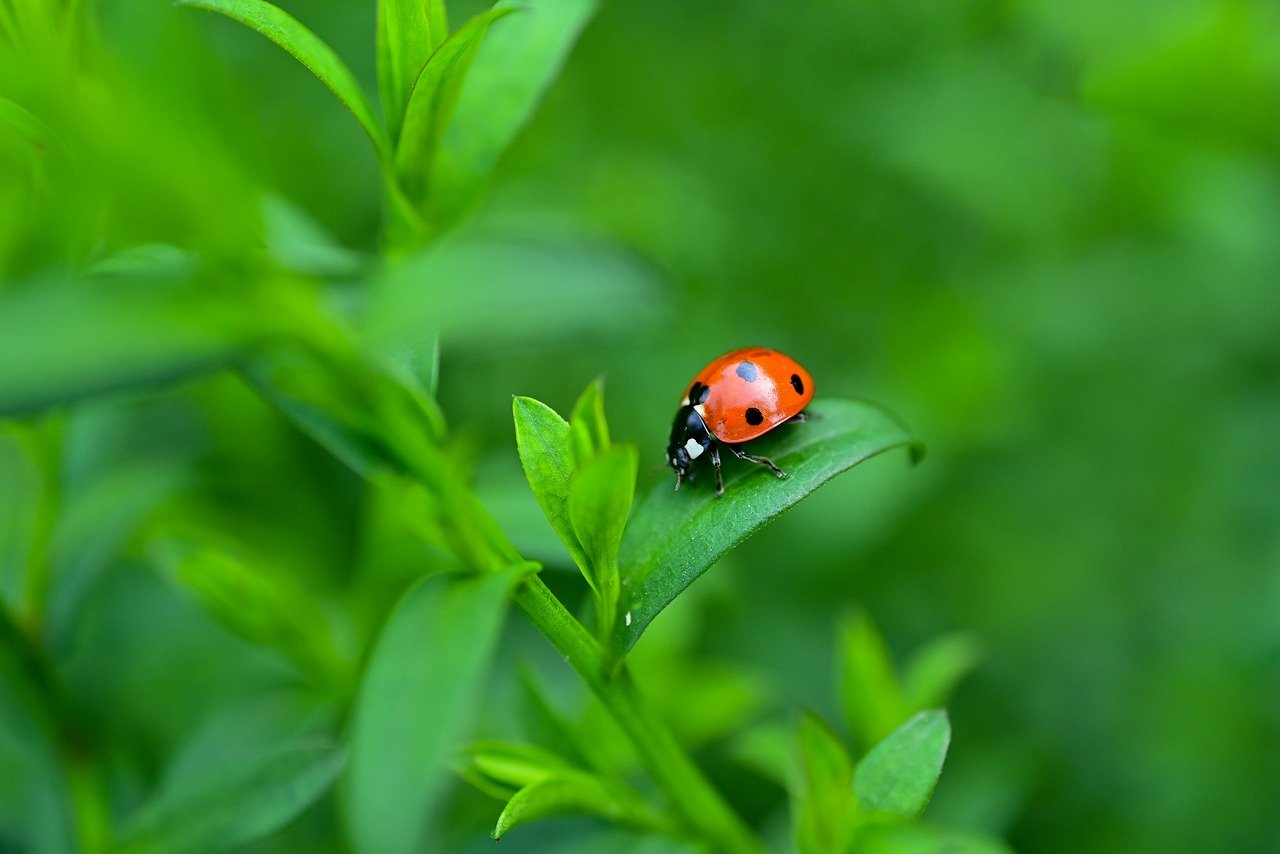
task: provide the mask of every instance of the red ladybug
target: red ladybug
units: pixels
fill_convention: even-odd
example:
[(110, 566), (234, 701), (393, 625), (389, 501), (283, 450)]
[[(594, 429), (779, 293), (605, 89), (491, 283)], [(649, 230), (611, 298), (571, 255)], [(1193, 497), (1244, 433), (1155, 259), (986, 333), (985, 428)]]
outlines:
[(759, 347), (737, 349), (717, 358), (700, 371), (685, 393), (675, 418), (667, 451), (668, 463), (677, 473), (676, 490), (689, 475), (692, 463), (708, 450), (716, 475), (718, 496), (723, 494), (723, 481), (717, 440), (724, 443), (737, 457), (767, 466), (779, 478), (788, 476), (769, 459), (747, 453), (740, 448), (741, 444), (761, 436), (783, 423), (805, 420), (804, 408), (813, 398), (813, 382), (809, 373), (793, 359), (775, 350)]

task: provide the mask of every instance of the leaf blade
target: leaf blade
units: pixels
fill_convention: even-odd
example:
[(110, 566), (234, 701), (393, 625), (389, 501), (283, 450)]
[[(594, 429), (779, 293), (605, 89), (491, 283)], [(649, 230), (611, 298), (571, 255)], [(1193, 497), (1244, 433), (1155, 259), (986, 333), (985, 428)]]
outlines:
[(345, 781), (345, 816), (357, 850), (395, 852), (418, 850), (434, 819), (433, 812), (449, 783), (452, 749), (465, 737), (505, 614), (507, 594), (514, 572), (499, 572), (472, 579), (431, 577), (410, 588), (389, 618), (371, 656), (356, 703), (351, 734), (351, 761)]
[(572, 528), (591, 565), (593, 579), (588, 579), (597, 592), (601, 635), (608, 638), (617, 612), (620, 585), (618, 566), (618, 551), (633, 500), (638, 463), (638, 455), (633, 445), (619, 445), (604, 452), (578, 469), (571, 480), (567, 504)]
[(415, 79), (433, 51), (448, 36), (442, 0), (379, 0), (377, 15), (376, 53), (379, 91), (390, 138), (394, 143), (398, 138), (405, 108)]
[(496, 6), (474, 17), (430, 55), (414, 76), (403, 105), (403, 122), (396, 144), (396, 168), (411, 199), (424, 203), (433, 161), (445, 129), (454, 112), (469, 69), (492, 23), (517, 10), (512, 7)]
[(917, 714), (875, 746), (859, 764), (854, 775), (854, 789), (862, 812), (888, 812), (908, 818), (917, 818), (927, 805), (936, 786), (950, 744), (951, 730), (946, 711), (932, 710)]
[(537, 400), (527, 397), (516, 397), (513, 401), (513, 417), (515, 422), (518, 453), (530, 487), (548, 520), (581, 570), (590, 579), (590, 562), (574, 531), (568, 508), (570, 485), (575, 469), (571, 447), (569, 425), (554, 410)]
[(391, 148), (386, 135), (354, 75), (333, 50), (312, 31), (282, 9), (264, 0), (178, 0), (176, 5), (216, 12), (241, 23), (272, 41), (295, 58), (329, 89), (355, 118), (371, 141), (381, 161), (388, 166), (392, 163)]
[(455, 117), (443, 137), (440, 154), (432, 168), (432, 222), (448, 224), (465, 210), (505, 149), (530, 118), (535, 107), (558, 72), (577, 37), (595, 10), (595, 0), (501, 0), (497, 8), (526, 7), (527, 13), (510, 19), (488, 37), (478, 54), (458, 102)]
[(725, 496), (717, 500), (709, 484), (701, 489), (673, 491), (669, 482), (659, 483), (638, 503), (625, 536), (620, 559), (628, 592), (621, 609), (631, 617), (620, 622), (613, 636), (614, 652), (629, 650), (657, 614), (730, 549), (836, 475), (872, 457), (896, 448), (909, 447), (917, 458), (922, 446), (886, 411), (866, 402), (842, 400), (819, 400), (810, 405), (811, 419), (806, 423), (785, 427), (759, 440), (759, 451), (772, 457), (791, 477), (781, 481), (754, 467), (727, 470)]
[(859, 755), (873, 747), (907, 719), (909, 712), (887, 645), (879, 629), (865, 611), (858, 611), (847, 618), (841, 628), (840, 691), (846, 717)]
[(164, 791), (134, 814), (123, 829), (120, 841), (125, 851), (195, 851), (235, 847), (266, 836), (299, 815), (328, 789), (342, 769), (347, 755), (335, 745), (293, 745), (268, 753), (244, 774), (242, 765), (218, 770), (227, 772), (211, 780), (203, 776), (198, 788)]

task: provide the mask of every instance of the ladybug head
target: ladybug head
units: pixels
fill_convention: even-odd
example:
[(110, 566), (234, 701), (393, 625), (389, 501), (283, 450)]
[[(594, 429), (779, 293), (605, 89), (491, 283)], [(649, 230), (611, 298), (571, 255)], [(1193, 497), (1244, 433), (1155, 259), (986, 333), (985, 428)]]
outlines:
[(681, 480), (687, 476), (694, 461), (710, 448), (713, 440), (701, 416), (692, 405), (685, 405), (678, 410), (673, 425), (669, 443), (667, 449), (667, 463), (677, 474), (677, 489)]

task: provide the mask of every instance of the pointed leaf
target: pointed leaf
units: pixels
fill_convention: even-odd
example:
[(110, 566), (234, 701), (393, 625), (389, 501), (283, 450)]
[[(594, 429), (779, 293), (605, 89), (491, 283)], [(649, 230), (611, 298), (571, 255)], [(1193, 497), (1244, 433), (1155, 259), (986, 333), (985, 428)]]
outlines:
[(422, 850), (435, 817), (434, 812), (447, 788), (453, 751), (467, 734), (506, 611), (506, 595), (515, 577), (511, 571), (476, 578), (432, 577), (413, 586), (391, 614), (369, 661), (356, 704), (351, 733), (351, 765), (345, 780), (345, 811), (355, 849), (390, 853)]
[(473, 18), (434, 52), (414, 80), (405, 107), (403, 125), (396, 148), (396, 167), (410, 198), (421, 203), (429, 191), (428, 178), (445, 129), (454, 113), (465, 80), (474, 58), (491, 24), (516, 10), (512, 7), (497, 6)]
[(859, 755), (866, 752), (906, 720), (909, 711), (898, 683), (890, 653), (880, 631), (868, 614), (861, 610), (846, 619), (841, 631), (840, 686), (844, 709)]
[(186, 776), (186, 784), (163, 790), (129, 819), (121, 831), (121, 851), (149, 851), (194, 852), (237, 847), (263, 837), (284, 826), (313, 803), (332, 785), (346, 760), (343, 751), (332, 744), (293, 745), (258, 755), (252, 763), (225, 764), (198, 778), (194, 786)]
[(605, 573), (617, 574), (617, 555), (634, 494), (638, 457), (635, 447), (630, 445), (618, 445), (597, 457), (577, 471), (571, 479), (568, 506), (571, 521), (576, 535), (597, 573), (596, 582), (603, 585)]
[(730, 459), (726, 461), (726, 494), (717, 500), (711, 473), (705, 473), (697, 488), (673, 490), (672, 481), (664, 478), (638, 503), (626, 533), (620, 560), (628, 594), (620, 609), (631, 618), (620, 621), (613, 637), (616, 653), (630, 648), (657, 614), (729, 550), (836, 475), (876, 455), (895, 448), (910, 447), (916, 459), (922, 449), (892, 416), (870, 403), (844, 400), (819, 400), (809, 405), (810, 421), (780, 427), (752, 444), (753, 452), (769, 456), (791, 476), (779, 480), (760, 467)]
[(74, 281), (28, 282), (0, 293), (0, 415), (27, 412), (108, 392), (146, 387), (211, 371), (225, 366), (270, 332), (271, 319), (258, 317), (250, 306), (233, 310), (210, 289), (168, 277), (138, 275)]
[(494, 839), (498, 839), (517, 826), (543, 818), (573, 813), (583, 813), (600, 817), (615, 823), (628, 814), (627, 805), (600, 781), (586, 774), (574, 774), (548, 778), (525, 787), (513, 796), (501, 813), (492, 834)]
[(584, 390), (575, 405), (570, 421), (570, 436), (577, 465), (581, 466), (610, 447), (609, 433), (603, 405), (603, 379), (597, 379)]
[(854, 788), (860, 809), (865, 813), (887, 812), (909, 818), (917, 817), (927, 805), (937, 784), (948, 749), (951, 735), (950, 725), (945, 711), (934, 710), (919, 713), (875, 746), (859, 764), (854, 775)]
[(283, 10), (264, 0), (177, 0), (177, 5), (217, 12), (240, 22), (269, 39), (289, 53), (316, 76), (354, 116), (371, 141), (382, 162), (389, 165), (392, 161), (390, 145), (354, 75), (331, 48), (313, 32)]
[(407, 101), (414, 81), (432, 53), (448, 34), (443, 0), (378, 0), (376, 45), (379, 91), (390, 138), (393, 142), (397, 139)]
[(532, 398), (516, 397), (512, 403), (518, 451), (529, 485), (548, 520), (583, 573), (590, 579), (590, 563), (574, 531), (569, 512), (570, 483), (574, 473), (574, 462), (570, 441), (570, 426), (551, 408)]
[(982, 647), (975, 638), (966, 634), (953, 634), (936, 639), (918, 652), (904, 671), (902, 679), (903, 694), (909, 709), (913, 711), (939, 706), (947, 702), (959, 682), (972, 671), (982, 658)]
[(431, 200), (434, 222), (447, 223), (463, 212), (517, 132), (527, 123), (541, 97), (557, 74), (578, 34), (594, 11), (594, 0), (501, 0), (495, 9), (519, 8), (528, 9), (496, 26), (478, 52), (433, 166)]
[(802, 718), (799, 735), (801, 777), (796, 798), (796, 834), (797, 848), (802, 854), (841, 851), (845, 850), (851, 828), (852, 808), (854, 803), (852, 787), (853, 765), (841, 741), (822, 720), (811, 714)]

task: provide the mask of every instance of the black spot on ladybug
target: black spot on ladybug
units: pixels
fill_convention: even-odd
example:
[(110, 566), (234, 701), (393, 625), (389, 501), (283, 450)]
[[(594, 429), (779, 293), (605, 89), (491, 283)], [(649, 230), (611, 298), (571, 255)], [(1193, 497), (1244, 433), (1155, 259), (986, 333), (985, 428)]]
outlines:
[(697, 405), (705, 402), (710, 392), (710, 388), (699, 382), (695, 382), (691, 388), (689, 394), (689, 400), (692, 405)]
[(758, 376), (758, 369), (751, 361), (744, 361), (739, 363), (736, 369), (737, 375), (748, 382), (754, 382)]
[(798, 374), (792, 374), (790, 378), (790, 382), (797, 394), (804, 395), (804, 385), (802, 380)]
[(745, 418), (748, 423), (753, 426), (757, 426), (764, 422), (764, 417), (762, 413), (758, 408), (750, 407), (745, 411)]

